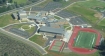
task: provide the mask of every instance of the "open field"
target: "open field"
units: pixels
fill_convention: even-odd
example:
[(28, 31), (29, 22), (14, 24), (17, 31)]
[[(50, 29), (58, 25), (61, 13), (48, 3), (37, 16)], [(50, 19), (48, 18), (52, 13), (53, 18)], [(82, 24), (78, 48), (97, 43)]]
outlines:
[(24, 43), (16, 39), (10, 37), (1, 33), (0, 34), (0, 56), (6, 56), (4, 55), (11, 56), (40, 56), (38, 52), (36, 51), (38, 50), (36, 50)]
[(74, 45), (76, 47), (85, 48), (92, 49), (93, 46), (95, 46), (96, 39), (97, 35), (95, 33), (87, 32), (80, 31), (78, 34), (78, 35), (75, 40)]
[(105, 26), (105, 18), (97, 25), (104, 26)]
[(44, 46), (45, 41), (46, 42), (45, 38), (44, 40), (42, 35), (34, 35), (34, 36), (29, 39), (29, 40), (34, 42), (42, 46)]
[(26, 0), (13, 0), (13, 2), (17, 2), (17, 4), (27, 3), (26, 2), (28, 1)]
[(104, 2), (100, 0), (90, 0), (88, 1), (76, 3), (80, 6), (82, 6), (90, 8), (99, 7), (105, 7), (105, 2)]
[(19, 21), (17, 20), (13, 20), (11, 16), (12, 15), (3, 15), (5, 16), (1, 16), (0, 19), (0, 27), (3, 27), (10, 24), (15, 23), (19, 23)]

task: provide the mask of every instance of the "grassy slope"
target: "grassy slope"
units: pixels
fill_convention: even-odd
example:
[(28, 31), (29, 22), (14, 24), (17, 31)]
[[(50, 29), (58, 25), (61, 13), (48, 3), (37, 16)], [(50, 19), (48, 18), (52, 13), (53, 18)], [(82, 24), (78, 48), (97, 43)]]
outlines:
[(9, 24), (16, 23), (20, 22), (17, 20), (13, 20), (11, 16), (12, 15), (4, 15), (6, 16), (1, 16), (0, 19), (0, 27), (3, 27)]
[(46, 40), (43, 39), (42, 35), (35, 35), (28, 40), (30, 40), (42, 46), (43, 46)]

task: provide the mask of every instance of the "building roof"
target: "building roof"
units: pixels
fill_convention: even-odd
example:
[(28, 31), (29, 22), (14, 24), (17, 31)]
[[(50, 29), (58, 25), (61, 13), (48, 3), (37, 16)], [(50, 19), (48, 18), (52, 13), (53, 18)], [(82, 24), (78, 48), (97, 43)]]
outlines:
[(13, 16), (16, 18), (18, 18), (17, 14), (18, 15), (17, 13), (13, 13)]
[(19, 11), (18, 13), (21, 19), (28, 17), (27, 16), (26, 11)]
[(27, 15), (26, 12), (27, 11), (19, 11), (18, 13), (21, 15)]
[(42, 26), (39, 30), (39, 32), (44, 32), (56, 34), (64, 34), (65, 32), (66, 31), (62, 28), (55, 28), (44, 26)]

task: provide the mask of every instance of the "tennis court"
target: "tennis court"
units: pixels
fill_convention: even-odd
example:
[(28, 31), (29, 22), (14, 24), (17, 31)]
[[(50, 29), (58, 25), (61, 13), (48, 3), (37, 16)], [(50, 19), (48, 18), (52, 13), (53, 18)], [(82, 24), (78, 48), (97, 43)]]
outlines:
[(77, 36), (74, 40), (74, 47), (85, 48), (92, 49), (92, 48), (95, 44), (96, 43), (97, 35), (95, 33), (83, 31), (79, 31), (78, 35)]

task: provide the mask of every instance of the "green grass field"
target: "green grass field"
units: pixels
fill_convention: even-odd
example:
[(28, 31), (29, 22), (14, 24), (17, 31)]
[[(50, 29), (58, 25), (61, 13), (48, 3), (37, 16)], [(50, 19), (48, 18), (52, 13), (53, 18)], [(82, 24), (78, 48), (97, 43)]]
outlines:
[(80, 2), (77, 3), (78, 5), (90, 8), (97, 7), (105, 7), (105, 2), (98, 0), (88, 0), (90, 1)]
[(28, 0), (13, 0), (13, 2), (17, 2), (17, 4), (27, 3), (25, 2)]
[(29, 39), (29, 40), (34, 42), (40, 45), (40, 46), (44, 46), (45, 41), (46, 42), (45, 38), (44, 40), (42, 35), (34, 35), (34, 36)]
[(13, 20), (11, 16), (12, 15), (3, 15), (5, 16), (1, 16), (0, 19), (0, 27), (3, 27), (7, 25), (15, 23), (19, 23), (19, 21), (17, 20)]
[(81, 31), (77, 34), (79, 35), (77, 36), (75, 41), (74, 44), (75, 47), (85, 48), (92, 49), (92, 48), (95, 44), (97, 35), (94, 33), (87, 32)]

